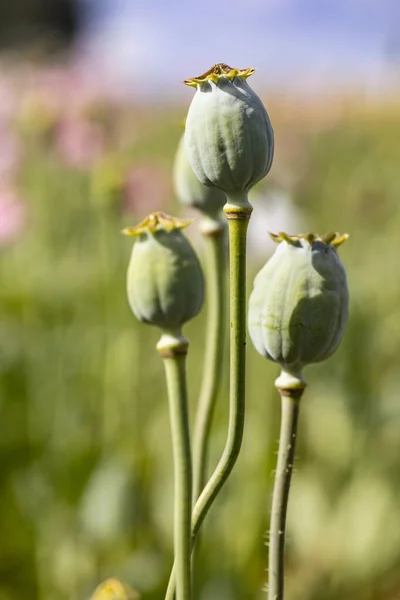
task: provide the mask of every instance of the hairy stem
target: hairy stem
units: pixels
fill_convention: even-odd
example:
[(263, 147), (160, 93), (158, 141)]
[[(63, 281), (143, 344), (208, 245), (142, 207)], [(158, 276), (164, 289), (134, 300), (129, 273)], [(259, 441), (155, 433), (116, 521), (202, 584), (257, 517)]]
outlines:
[(294, 461), (300, 398), (303, 390), (297, 390), (279, 389), (281, 395), (282, 413), (277, 466), (273, 493), (269, 539), (269, 557), (268, 600), (284, 600), (284, 557), (286, 522), (290, 485)]

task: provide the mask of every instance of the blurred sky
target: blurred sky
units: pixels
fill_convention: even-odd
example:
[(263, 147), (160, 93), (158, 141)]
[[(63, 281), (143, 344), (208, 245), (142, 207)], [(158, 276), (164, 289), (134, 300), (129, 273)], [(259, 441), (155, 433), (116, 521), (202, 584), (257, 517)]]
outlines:
[(86, 53), (131, 82), (138, 93), (147, 93), (159, 89), (168, 95), (178, 93), (181, 87), (179, 82), (188, 77), (198, 75), (218, 61), (241, 67), (255, 66), (266, 85), (306, 90), (314, 86), (356, 85), (377, 90), (387, 83), (389, 66), (394, 64), (400, 48), (400, 0), (198, 0), (194, 2), (187, 0), (80, 0), (83, 8), (83, 35), (80, 42)]

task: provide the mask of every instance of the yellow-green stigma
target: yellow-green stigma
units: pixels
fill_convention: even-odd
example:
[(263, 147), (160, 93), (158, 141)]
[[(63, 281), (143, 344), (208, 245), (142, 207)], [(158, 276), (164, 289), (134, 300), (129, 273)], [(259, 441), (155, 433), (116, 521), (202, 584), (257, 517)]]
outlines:
[(127, 585), (116, 579), (112, 578), (99, 585), (92, 596), (91, 600), (138, 600), (139, 596), (136, 592)]
[(319, 241), (327, 245), (331, 245), (337, 248), (347, 240), (349, 236), (347, 233), (341, 234), (337, 232), (333, 232), (322, 235), (314, 233), (302, 234), (294, 235), (290, 235), (284, 232), (280, 232), (276, 234), (270, 232), (269, 234), (271, 238), (275, 243), (279, 243), (285, 241), (290, 244), (295, 244), (301, 240), (305, 240), (311, 245), (315, 242)]
[(145, 233), (149, 233), (153, 234), (158, 231), (165, 231), (170, 232), (176, 229), (182, 229), (190, 225), (193, 221), (193, 219), (182, 219), (170, 216), (158, 211), (159, 212), (154, 212), (147, 216), (144, 220), (134, 227), (129, 227), (122, 230), (122, 234), (129, 236), (139, 236)]
[(220, 79), (224, 78), (232, 80), (236, 77), (243, 79), (246, 79), (254, 73), (256, 69), (252, 68), (242, 69), (235, 69), (224, 63), (218, 63), (202, 75), (200, 76), (188, 79), (183, 82), (184, 84), (192, 87), (196, 87), (208, 81), (211, 81), (217, 84)]

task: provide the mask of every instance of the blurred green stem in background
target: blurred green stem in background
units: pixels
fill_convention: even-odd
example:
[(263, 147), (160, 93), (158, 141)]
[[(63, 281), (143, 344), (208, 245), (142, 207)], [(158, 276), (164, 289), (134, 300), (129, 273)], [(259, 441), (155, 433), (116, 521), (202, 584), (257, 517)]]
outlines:
[(298, 386), (290, 387), (279, 387), (282, 376), (275, 382), (281, 397), (281, 404), (282, 408), (278, 458), (273, 492), (269, 538), (268, 594), (268, 600), (284, 600), (284, 558), (286, 519), (290, 486), (294, 460), (300, 400), (305, 388), (305, 382), (298, 380)]
[(163, 360), (165, 370), (169, 401), (174, 464), (175, 495), (174, 500), (174, 551), (176, 570), (176, 594), (177, 600), (191, 600), (192, 596), (191, 591), (192, 584), (191, 571), (191, 527), (192, 473), (186, 375), (186, 356), (188, 348), (188, 341), (180, 334), (165, 332), (156, 346)]
[(208, 448), (213, 414), (220, 384), (223, 360), (226, 303), (225, 280), (225, 224), (217, 218), (213, 219), (207, 217), (202, 220), (200, 227), (205, 246), (205, 269), (207, 296), (207, 325), (204, 358), (202, 383), (198, 403), (193, 436), (193, 502), (197, 500), (203, 490), (206, 479)]
[[(247, 230), (252, 208), (246, 196), (239, 207), (229, 203), (223, 208), (228, 221), (229, 241), (229, 276), (230, 310), (230, 381), (229, 420), (227, 441), (222, 455), (218, 464), (194, 506), (192, 516), (192, 549), (195, 543), (197, 534), (209, 510), (230, 474), (235, 464), (239, 454), (243, 437), (245, 410), (245, 375), (246, 371), (245, 358), (246, 336), (246, 250)], [(175, 588), (175, 568), (173, 568), (169, 582), (165, 600), (173, 600)]]

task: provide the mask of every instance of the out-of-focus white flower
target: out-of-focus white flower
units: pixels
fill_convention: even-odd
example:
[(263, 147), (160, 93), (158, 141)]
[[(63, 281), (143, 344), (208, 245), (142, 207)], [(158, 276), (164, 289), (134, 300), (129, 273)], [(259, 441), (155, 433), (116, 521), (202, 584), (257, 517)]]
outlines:
[(275, 243), (271, 239), (267, 232), (274, 231), (286, 231), (290, 233), (295, 233), (304, 229), (302, 216), (299, 210), (294, 204), (290, 194), (286, 190), (275, 188), (261, 191), (255, 191), (250, 194), (250, 201), (253, 207), (253, 213), (249, 223), (248, 236), (248, 252), (251, 257), (265, 259), (272, 254), (276, 247)]

